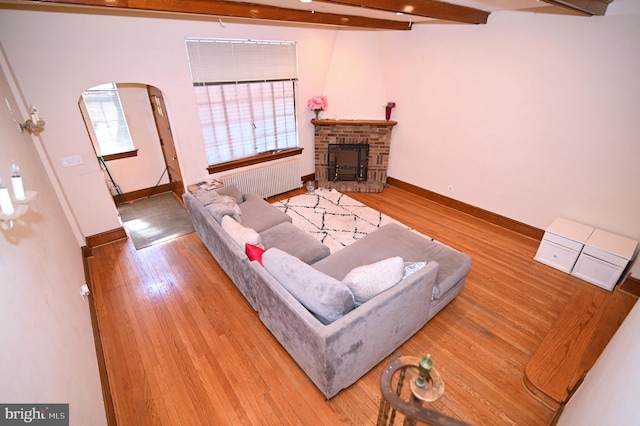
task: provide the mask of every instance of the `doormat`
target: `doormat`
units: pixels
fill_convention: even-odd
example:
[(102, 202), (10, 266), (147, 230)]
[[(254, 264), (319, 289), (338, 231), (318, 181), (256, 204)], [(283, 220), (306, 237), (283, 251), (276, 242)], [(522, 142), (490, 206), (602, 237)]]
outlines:
[(126, 230), (134, 245), (137, 250), (167, 241), (195, 231), (188, 213), (176, 199), (171, 192), (119, 205), (118, 208)]
[(424, 235), (390, 217), (375, 210), (352, 198), (333, 189), (317, 189), (314, 194), (303, 194), (284, 200), (272, 204), (291, 217), (293, 224), (305, 231), (329, 247), (331, 254), (358, 240), (369, 233), (388, 223), (396, 223), (419, 234)]

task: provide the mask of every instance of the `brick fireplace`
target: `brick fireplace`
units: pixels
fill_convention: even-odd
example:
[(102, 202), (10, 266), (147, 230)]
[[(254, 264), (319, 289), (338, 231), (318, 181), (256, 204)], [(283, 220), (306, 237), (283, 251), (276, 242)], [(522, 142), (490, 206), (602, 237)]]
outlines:
[[(319, 188), (333, 188), (339, 191), (352, 192), (382, 192), (386, 181), (392, 129), (398, 123), (394, 121), (364, 120), (315, 120), (311, 120), (315, 127), (314, 141), (315, 145), (315, 175)], [(366, 172), (366, 179), (346, 180), (335, 180), (335, 166), (330, 159), (330, 145), (364, 145), (368, 145), (368, 158)]]

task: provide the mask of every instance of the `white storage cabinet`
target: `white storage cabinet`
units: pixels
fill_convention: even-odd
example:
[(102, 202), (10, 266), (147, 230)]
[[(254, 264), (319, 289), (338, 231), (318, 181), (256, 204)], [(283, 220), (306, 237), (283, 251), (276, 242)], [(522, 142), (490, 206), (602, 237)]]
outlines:
[(595, 229), (591, 227), (562, 218), (556, 218), (552, 224), (546, 229), (544, 235), (534, 259), (547, 265), (567, 273), (571, 272), (586, 242)]
[(630, 260), (633, 256), (638, 243), (633, 240), (601, 230), (595, 229), (586, 242), (582, 251), (576, 262), (571, 274), (572, 275), (611, 291), (615, 286)]

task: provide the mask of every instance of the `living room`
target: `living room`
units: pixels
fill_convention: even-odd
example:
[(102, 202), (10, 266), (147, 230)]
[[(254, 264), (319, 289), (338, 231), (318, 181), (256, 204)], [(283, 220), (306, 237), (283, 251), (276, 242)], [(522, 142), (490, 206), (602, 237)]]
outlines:
[[(120, 227), (115, 209), (77, 106), (81, 92), (103, 82), (145, 83), (160, 88), (166, 96), (185, 182), (192, 183), (208, 177), (184, 44), (185, 36), (296, 40), (299, 54), (298, 116), (301, 174), (313, 174), (313, 113), (305, 108), (305, 100), (320, 93), (327, 96), (330, 104), (323, 117), (383, 119), (385, 102), (397, 102), (388, 176), (543, 230), (556, 216), (564, 216), (640, 241), (640, 201), (635, 195), (640, 182), (637, 113), (640, 96), (638, 47), (640, 25), (638, 3), (631, 0), (614, 0), (604, 17), (587, 18), (520, 12), (496, 12), (485, 26), (439, 25), (415, 26), (410, 32), (350, 31), (331, 28), (178, 18), (165, 15), (122, 16), (117, 13), (80, 13), (76, 10), (4, 5), (0, 12), (0, 37), (3, 49), (3, 73), (9, 82), (3, 86), (2, 97), (10, 100), (20, 92), (2, 137), (2, 175), (6, 178), (12, 158), (20, 159), (26, 185), (39, 190), (31, 215), (38, 214), (44, 228), (13, 232), (20, 240), (2, 239), (2, 276), (14, 277), (21, 297), (9, 293), (2, 301), (15, 300), (17, 306), (27, 306), (28, 295), (43, 293), (59, 306), (73, 305), (72, 314), (62, 314), (65, 320), (80, 324), (74, 332), (59, 331), (61, 340), (70, 341), (50, 363), (48, 370), (74, 371), (64, 358), (72, 346), (82, 348), (76, 360), (91, 379), (73, 379), (96, 392), (97, 374), (92, 371), (89, 315), (77, 292), (84, 279), (78, 251), (88, 237)], [(13, 124), (32, 103), (48, 124), (41, 137), (32, 139), (15, 131)], [(2, 315), (7, 324), (19, 323), (46, 308), (14, 312), (3, 304)], [(25, 401), (48, 393), (38, 390), (36, 375), (17, 394)], [(63, 169), (59, 159), (79, 154), (84, 164)], [(38, 360), (39, 346), (27, 345), (25, 359)], [(26, 368), (16, 368), (13, 383), (30, 376)], [(15, 365), (16, 355), (5, 354), (4, 366)], [(84, 401), (85, 392), (62, 399)], [(41, 331), (32, 335), (30, 324), (23, 334), (42, 337)], [(87, 405), (99, 410), (94, 398)], [(40, 283), (51, 283), (45, 290)]]

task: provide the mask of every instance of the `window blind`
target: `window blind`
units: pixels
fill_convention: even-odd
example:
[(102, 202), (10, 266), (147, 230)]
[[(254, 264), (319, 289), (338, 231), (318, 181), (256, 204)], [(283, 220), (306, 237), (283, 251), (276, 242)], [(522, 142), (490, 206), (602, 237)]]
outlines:
[(297, 132), (295, 116), (295, 84), (297, 80), (297, 50), (295, 42), (216, 39), (201, 39), (187, 38), (186, 45), (208, 164), (217, 164), (274, 150), (297, 147)]
[(296, 147), (297, 143), (297, 131), (295, 119), (294, 89), (292, 81), (274, 81), (220, 85), (195, 86), (196, 95), (208, 164), (213, 164), (251, 156), (268, 151)]
[(186, 43), (193, 84), (198, 85), (283, 80), (297, 80), (297, 47), (295, 42), (222, 39), (211, 39), (187, 38)]

